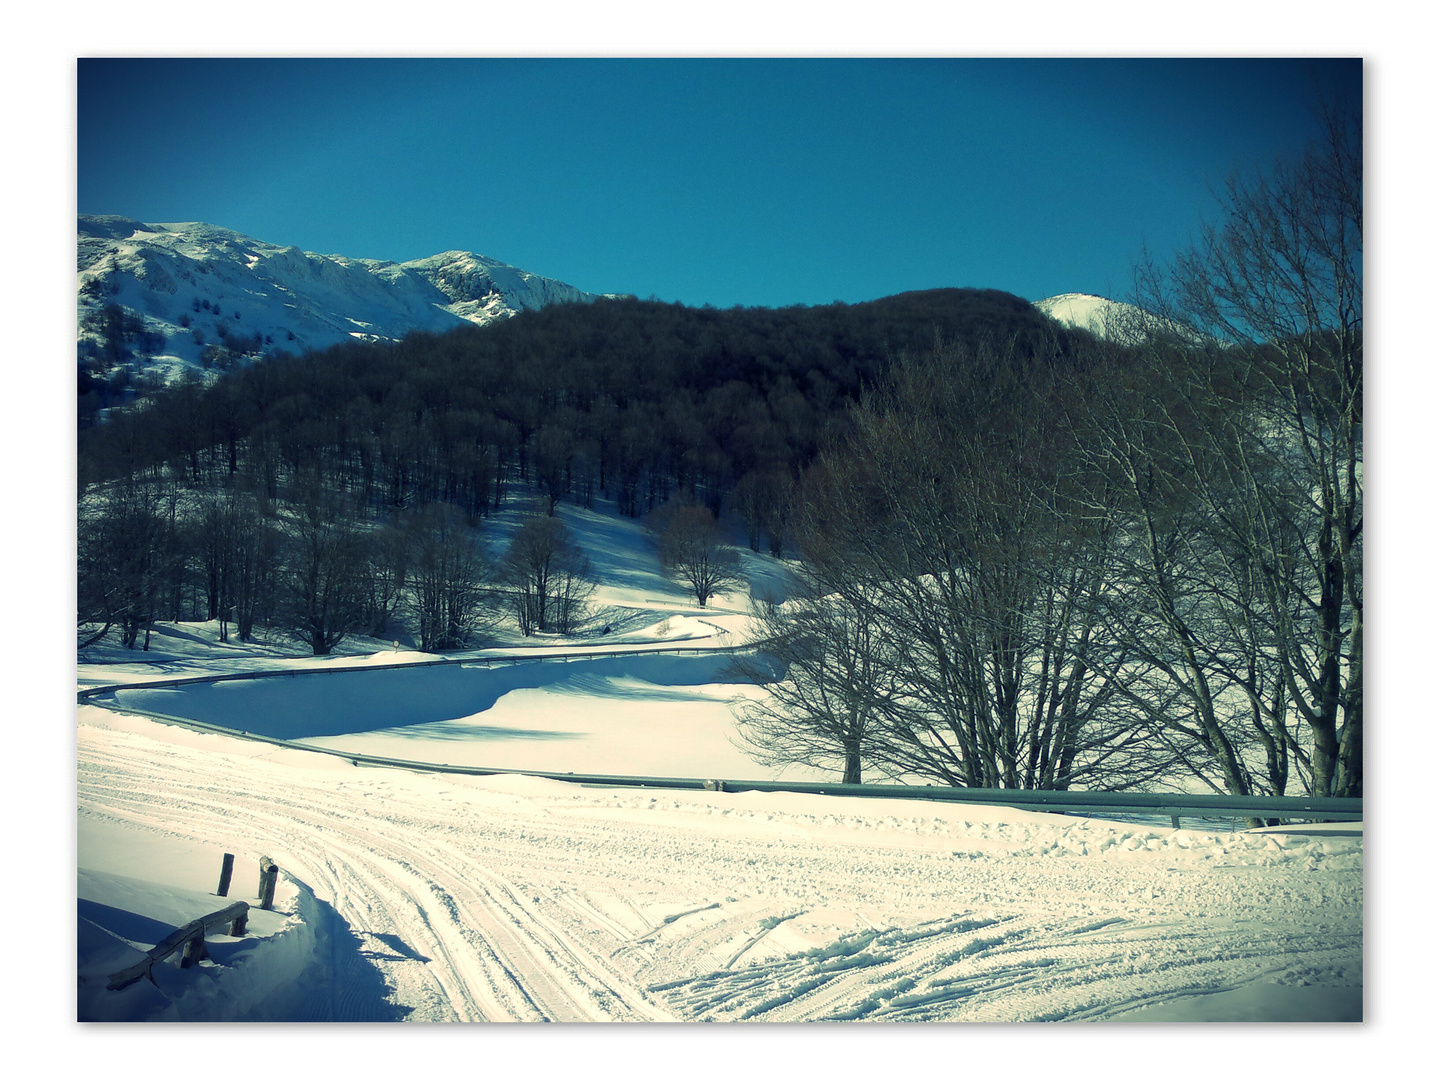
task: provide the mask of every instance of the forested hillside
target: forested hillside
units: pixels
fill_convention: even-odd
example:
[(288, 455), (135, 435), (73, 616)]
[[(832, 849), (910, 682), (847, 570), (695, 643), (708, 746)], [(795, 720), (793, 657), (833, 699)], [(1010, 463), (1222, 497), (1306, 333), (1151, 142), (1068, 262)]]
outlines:
[(727, 512), (743, 521), (755, 549), (785, 554), (796, 484), (821, 447), (845, 422), (848, 408), (883, 377), (894, 357), (935, 343), (1004, 340), (1014, 354), (1054, 361), (1075, 352), (1077, 339), (1011, 295), (973, 290), (939, 290), (851, 306), (716, 311), (626, 299), (549, 307), (488, 326), (409, 336), (399, 343), (354, 343), (296, 357), (275, 357), (226, 374), (209, 385), (189, 377), (79, 435), (81, 619), (91, 635), (115, 633), (133, 647), (150, 619), (225, 619), (245, 638), (257, 623), (280, 625), (314, 652), (327, 652), (350, 632), (386, 634), (395, 619), (413, 628), (425, 648), (458, 648), (475, 641), (487, 606), (511, 609), (524, 632), (571, 626), (584, 557), (555, 525), (524, 529), (525, 550), (507, 552), (505, 566), (487, 566), (480, 523), (517, 497), (550, 517), (561, 498), (589, 507), (602, 497), (634, 517), (665, 509), (675, 530), (662, 549), (693, 553), (674, 570), (693, 581), (699, 603), (728, 575), (714, 520)]
[(1238, 794), (1296, 792), (1363, 795), (1363, 347), (1361, 171), (1358, 130), (1333, 116), (1329, 143), (1265, 176), (1235, 176), (1226, 188), (1219, 224), (1146, 283), (1153, 317), (1063, 363), (1047, 363), (1008, 344), (959, 344), (901, 360), (809, 470), (792, 512), (807, 593), (763, 613), (767, 657), (750, 669), (771, 691), (743, 706), (740, 730), (758, 758), (770, 762), (833, 760), (853, 782), (866, 770), (959, 786), (1121, 789), (1187, 781)]
[[(717, 310), (626, 299), (555, 305), (493, 325), (265, 360), (205, 384), (188, 379), (80, 434), (80, 641), (113, 635), (135, 648), (153, 619), (221, 619), (243, 638), (258, 625), (277, 626), (320, 655), (354, 632), (385, 636), (402, 623), (427, 651), (473, 646), (492, 618), (511, 618), (520, 631), (574, 633), (585, 625), (588, 560), (553, 513), (563, 499), (591, 508), (602, 498), (655, 526), (657, 554), (703, 605), (734, 567), (717, 519), (731, 518), (756, 550), (789, 559), (804, 587), (786, 603), (757, 606), (766, 648), (748, 673), (770, 690), (745, 706), (740, 732), (762, 760), (834, 763), (848, 781), (876, 773), (962, 786), (1119, 789), (1189, 782), (1235, 793), (1363, 794), (1363, 330), (1359, 141), (1337, 127), (1331, 144), (1268, 176), (1232, 181), (1219, 223), (1151, 283), (1148, 321), (1111, 341), (1057, 324), (1014, 295), (949, 288), (845, 306)], [(483, 519), (522, 500), (531, 515), (504, 553), (486, 549)]]
[(208, 389), (191, 378), (80, 437), (81, 483), (173, 464), (189, 485), (214, 486), (241, 477), (274, 500), (284, 479), (304, 473), (321, 486), (346, 492), (360, 511), (381, 513), (434, 501), (452, 502), (472, 516), (499, 508), (511, 483), (538, 484), (552, 500), (571, 494), (588, 506), (597, 492), (607, 492), (630, 516), (644, 513), (679, 491), (718, 512), (734, 489), (752, 499), (798, 476), (845, 411), (898, 354), (944, 343), (1008, 342), (1023, 356), (1061, 357), (1075, 353), (1074, 337), (1015, 297), (991, 291), (937, 289), (865, 304), (814, 308), (714, 310), (629, 300), (553, 306), (493, 326), (460, 329), (444, 335), (412, 334), (400, 343), (343, 345), (297, 358), (277, 358), (228, 374)]

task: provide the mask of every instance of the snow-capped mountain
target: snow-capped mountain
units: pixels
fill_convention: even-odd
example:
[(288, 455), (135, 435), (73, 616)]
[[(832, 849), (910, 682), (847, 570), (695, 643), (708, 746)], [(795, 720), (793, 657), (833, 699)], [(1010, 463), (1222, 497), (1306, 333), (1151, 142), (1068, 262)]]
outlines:
[[(79, 215), (77, 240), (80, 348), (83, 356), (119, 334), (162, 375), (187, 365), (219, 366), (273, 350), (297, 353), (347, 340), (396, 339), (413, 330), (444, 331), (467, 322), (482, 324), (557, 302), (589, 302), (597, 296), (472, 252), (450, 251), (405, 263), (320, 254), (260, 241), (227, 229), (199, 222), (150, 224), (122, 217)], [(119, 330), (113, 318), (108, 327), (102, 315), (107, 305), (118, 305), (128, 316)]]
[(1034, 302), (1033, 306), (1044, 314), (1068, 327), (1087, 331), (1102, 339), (1123, 344), (1137, 344), (1167, 330), (1185, 337), (1194, 337), (1192, 333), (1134, 305), (1084, 293), (1065, 293)]

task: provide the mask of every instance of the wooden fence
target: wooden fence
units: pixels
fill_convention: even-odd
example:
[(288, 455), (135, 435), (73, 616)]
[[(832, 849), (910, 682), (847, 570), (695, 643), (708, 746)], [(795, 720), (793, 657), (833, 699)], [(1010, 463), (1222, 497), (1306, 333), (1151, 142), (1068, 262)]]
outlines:
[(230, 923), (230, 936), (241, 937), (245, 935), (250, 905), (244, 901), (238, 901), (226, 907), (211, 913), (178, 928), (148, 952), (145, 958), (136, 964), (112, 975), (108, 984), (109, 990), (119, 990), (143, 978), (152, 977), (151, 970), (155, 964), (163, 961), (183, 946), (185, 950), (181, 962), (181, 967), (189, 967), (208, 955), (205, 945), (205, 935), (215, 927)]
[[(229, 924), (229, 936), (242, 938), (247, 932), (250, 904), (245, 901), (238, 901), (179, 927), (149, 951), (141, 961), (111, 976), (108, 983), (109, 990), (120, 990), (148, 976), (153, 981), (152, 968), (184, 947), (180, 967), (188, 968), (209, 956), (205, 941), (207, 933), (219, 926)], [(260, 861), (260, 874), (257, 892), (261, 910), (271, 910), (279, 868), (270, 858), (262, 857)], [(224, 897), (227, 893), (234, 861), (234, 854), (226, 853), (223, 859), (218, 895)]]

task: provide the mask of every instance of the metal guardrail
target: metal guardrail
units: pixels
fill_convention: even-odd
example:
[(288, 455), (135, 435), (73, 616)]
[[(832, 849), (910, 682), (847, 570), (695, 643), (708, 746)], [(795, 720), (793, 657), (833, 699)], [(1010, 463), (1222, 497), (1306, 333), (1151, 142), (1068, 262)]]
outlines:
[(723, 780), (711, 782), (724, 791), (785, 791), (881, 798), (914, 798), (1068, 813), (1097, 813), (1112, 812), (1165, 814), (1171, 816), (1235, 816), (1265, 818), (1276, 817), (1344, 821), (1363, 821), (1363, 800), (1356, 798), (1277, 796), (1202, 795), (1177, 793), (1094, 792), (980, 788), (918, 787), (907, 785), (794, 784), (780, 782)]
[(670, 646), (659, 643), (652, 646), (621, 646), (582, 652), (542, 653), (548, 646), (516, 647), (535, 649), (536, 655), (516, 653), (506, 655), (449, 657), (419, 661), (338, 665), (312, 669), (280, 668), (186, 676), (169, 677), (152, 680), (99, 684), (77, 690), (77, 700), (82, 701), (101, 695), (127, 689), (159, 689), (198, 684), (255, 679), (417, 669), (444, 666), (489, 666), (509, 664), (587, 660), (618, 656), (728, 654), (754, 649), (754, 643), (718, 646)]
[[(525, 653), (559, 655), (583, 655), (576, 653), (559, 654), (553, 651), (569, 648), (565, 645), (530, 642), (488, 646), (470, 651), (470, 655), (441, 657), (432, 660), (385, 666), (421, 666), (460, 663), (491, 659), (522, 659), (543, 658), (536, 656), (526, 657)], [(180, 655), (170, 655), (163, 659), (149, 659), (141, 656), (103, 659), (77, 659), (77, 665), (96, 667), (131, 665), (160, 665), (191, 662), (195, 657)], [(661, 639), (646, 642), (614, 642), (597, 646), (591, 641), (591, 648), (601, 656), (611, 652), (678, 651), (683, 647)], [(216, 658), (222, 660), (314, 660), (316, 655), (308, 653), (282, 655), (260, 652), (232, 652)], [(753, 647), (755, 642), (748, 641), (741, 645), (719, 646), (689, 646), (684, 648), (706, 651), (722, 651)], [(705, 622), (718, 632), (715, 636), (730, 636), (733, 632), (710, 622)], [(504, 649), (508, 655), (501, 657), (487, 657), (474, 654)], [(336, 659), (342, 656), (372, 656), (377, 654), (352, 653), (328, 656), (324, 659)], [(702, 638), (678, 640), (708, 640)], [(626, 636), (619, 632), (617, 638)], [(720, 614), (735, 614), (727, 611)]]
[(1336, 821), (1363, 821), (1363, 800), (1354, 798), (1275, 796), (1199, 795), (1180, 793), (1095, 792), (829, 783), (621, 775), (523, 770), (394, 759), (255, 734), (147, 709), (91, 700), (99, 696), (120, 691), (252, 678), (425, 667), (446, 664), (480, 664), (569, 660), (621, 655), (730, 652), (748, 648), (744, 646), (645, 649), (534, 657), (461, 658), (405, 664), (338, 667), (312, 672), (276, 671), (186, 678), (88, 688), (77, 693), (77, 700), (179, 726), (349, 760), (352, 764), (454, 775), (520, 775), (585, 785), (732, 792), (776, 792), (967, 803), (1071, 814), (1142, 813), (1170, 816), (1177, 829), (1179, 816), (1266, 818)]

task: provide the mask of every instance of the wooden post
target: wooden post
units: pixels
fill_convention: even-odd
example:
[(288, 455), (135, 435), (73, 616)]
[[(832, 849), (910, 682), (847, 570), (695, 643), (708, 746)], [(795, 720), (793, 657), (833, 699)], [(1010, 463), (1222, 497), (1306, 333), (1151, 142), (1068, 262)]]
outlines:
[(240, 914), (233, 920), (229, 932), (230, 936), (235, 937), (242, 937), (246, 935), (247, 931), (248, 907), (247, 911)]
[(221, 897), (227, 897), (233, 871), (234, 857), (233, 853), (225, 853), (223, 857), (221, 874), (217, 891), (217, 895)]
[(205, 930), (203, 923), (199, 928), (198, 933), (187, 940), (181, 961), (181, 968), (188, 968), (209, 956), (205, 940)]
[(270, 910), (273, 904), (273, 900), (278, 874), (278, 866), (267, 857), (262, 857), (260, 864), (260, 878), (259, 893), (260, 905), (263, 910)]

